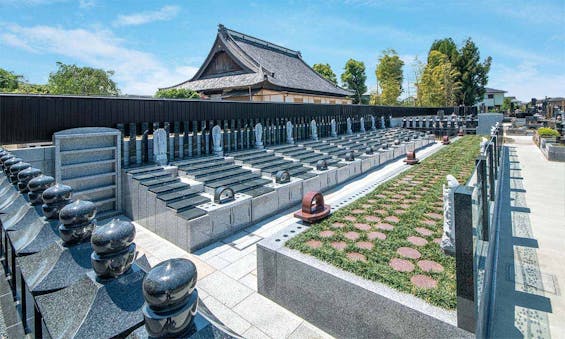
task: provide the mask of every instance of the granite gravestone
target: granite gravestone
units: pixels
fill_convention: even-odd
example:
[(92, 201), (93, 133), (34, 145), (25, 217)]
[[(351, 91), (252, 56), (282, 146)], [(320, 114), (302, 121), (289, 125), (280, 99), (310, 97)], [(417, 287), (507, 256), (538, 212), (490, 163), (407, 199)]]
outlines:
[(154, 131), (153, 136), (153, 148), (154, 160), (156, 164), (160, 166), (164, 166), (168, 164), (167, 153), (167, 139), (166, 132), (163, 128), (159, 128)]
[(374, 116), (372, 115), (370, 116), (371, 122), (371, 131), (376, 131), (376, 121)]
[(361, 117), (360, 120), (360, 131), (361, 133), (365, 133), (366, 132), (365, 127), (365, 121), (363, 117)]
[(23, 194), (29, 192), (28, 184), (30, 180), (41, 175), (42, 171), (41, 170), (36, 168), (31, 167), (21, 171), (18, 175), (18, 187), (19, 191)]
[(317, 125), (315, 120), (312, 120), (310, 124), (311, 132), (311, 134), (312, 140), (317, 141), (318, 139), (317, 129)]
[(384, 116), (381, 116), (381, 128), (384, 129), (386, 128), (385, 120)]
[(286, 140), (287, 144), (294, 144), (293, 133), (293, 125), (291, 121), (287, 121), (286, 124)]
[(89, 260), (93, 269), (84, 274), (72, 284), (66, 288), (49, 294), (37, 296), (36, 302), (50, 336), (54, 338), (87, 338), (98, 337), (102, 338), (117, 337), (124, 337), (142, 325), (144, 320), (142, 310), (143, 302), (142, 283), (149, 263), (143, 260), (134, 261), (135, 255), (135, 246), (133, 242), (135, 235), (135, 228), (130, 222), (113, 219), (110, 223), (98, 227), (93, 231), (90, 246), (95, 251), (85, 255)]
[(43, 200), (42, 195), (44, 191), (55, 184), (55, 180), (53, 177), (42, 174), (32, 179), (28, 183), (28, 197), (32, 205), (43, 205)]
[(337, 137), (337, 124), (335, 119), (332, 119), (330, 124), (331, 126), (331, 137)]
[(215, 156), (223, 156), (222, 139), (221, 130), (220, 126), (217, 125), (212, 128), (213, 150)]
[(443, 207), (444, 213), (443, 233), (441, 243), (440, 245), (443, 251), (447, 254), (453, 256), (455, 255), (455, 242), (454, 213), (454, 193), (455, 189), (460, 185), (456, 178), (451, 175), (446, 175), (447, 183), (447, 187), (443, 184)]
[(263, 128), (261, 124), (262, 123), (257, 123), (254, 128), (255, 138), (255, 147), (258, 149), (262, 149), (264, 148), (262, 139), (263, 135)]
[(347, 129), (346, 131), (347, 135), (351, 135), (353, 134), (352, 127), (352, 123), (351, 118), (348, 117), (346, 121)]

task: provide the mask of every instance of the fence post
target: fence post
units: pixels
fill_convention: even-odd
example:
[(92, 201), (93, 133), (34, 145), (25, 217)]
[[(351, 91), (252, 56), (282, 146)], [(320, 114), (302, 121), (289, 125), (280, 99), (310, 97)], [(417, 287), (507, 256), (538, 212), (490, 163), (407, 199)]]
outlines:
[(486, 156), (479, 156), (476, 161), (477, 173), (477, 185), (480, 190), (479, 200), (479, 204), (481, 211), (481, 240), (488, 241), (489, 235), (489, 213), (487, 193), (487, 185)]
[(456, 188), (454, 194), (454, 204), (456, 256), (456, 274), (457, 296), (457, 326), (474, 334), (476, 325), (475, 312), (474, 264), (473, 237), (472, 206), (472, 187), (461, 185)]
[(494, 201), (495, 197), (495, 167), (494, 150), (494, 145), (493, 143), (489, 143), (487, 150), (488, 158), (488, 166), (489, 174), (488, 172), (489, 186), (489, 191), (490, 201)]

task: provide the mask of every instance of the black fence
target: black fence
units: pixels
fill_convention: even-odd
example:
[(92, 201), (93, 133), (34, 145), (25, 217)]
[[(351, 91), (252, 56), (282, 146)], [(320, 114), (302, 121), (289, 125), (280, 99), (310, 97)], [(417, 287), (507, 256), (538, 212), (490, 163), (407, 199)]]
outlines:
[(121, 128), (125, 135), (141, 135), (144, 131), (143, 127), (148, 126), (151, 132), (154, 127), (163, 127), (166, 123), (179, 126), (181, 132), (199, 132), (210, 129), (215, 124), (233, 129), (237, 129), (260, 122), (265, 126), (285, 124), (288, 119), (294, 123), (306, 123), (312, 120), (329, 122), (334, 118), (339, 124), (349, 117), (356, 122), (363, 116), (366, 120), (372, 115), (378, 120), (383, 117), (422, 116), (436, 115), (440, 110), (447, 114), (455, 113), (462, 115), (476, 114), (476, 107), (394, 107), (359, 105), (344, 105), (246, 102), (139, 98), (55, 96), (0, 94), (0, 143), (5, 144), (30, 143), (50, 141), (53, 133), (62, 130), (80, 127), (104, 127)]

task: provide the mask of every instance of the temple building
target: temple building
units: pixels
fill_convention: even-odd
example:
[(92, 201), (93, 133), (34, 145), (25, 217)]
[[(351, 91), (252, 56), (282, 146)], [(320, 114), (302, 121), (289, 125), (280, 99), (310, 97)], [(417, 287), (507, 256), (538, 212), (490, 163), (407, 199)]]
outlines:
[(206, 59), (195, 75), (189, 80), (167, 88), (187, 88), (203, 94), (213, 100), (226, 100), (249, 101), (339, 104), (350, 104), (353, 92), (335, 85), (320, 75), (304, 62), (299, 51), (295, 51), (245, 34), (228, 29), (222, 25), (219, 25), (216, 39)]

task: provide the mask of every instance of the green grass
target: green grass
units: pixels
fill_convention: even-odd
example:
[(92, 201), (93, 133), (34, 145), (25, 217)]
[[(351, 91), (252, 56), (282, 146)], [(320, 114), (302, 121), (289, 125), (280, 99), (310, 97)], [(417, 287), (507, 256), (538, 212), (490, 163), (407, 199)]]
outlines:
[[(472, 174), (475, 159), (479, 153), (481, 136), (466, 136), (445, 147), (419, 164), (395, 178), (381, 185), (368, 195), (341, 209), (323, 221), (310, 227), (308, 230), (287, 242), (286, 246), (310, 255), (367, 279), (380, 282), (398, 290), (412, 294), (427, 301), (433, 305), (448, 309), (455, 309), (456, 303), (455, 259), (442, 253), (439, 243), (433, 242), (442, 236), (443, 219), (434, 220), (425, 214), (432, 213), (443, 215), (442, 186), (446, 181), (445, 176), (452, 173), (461, 183), (465, 183)], [(413, 263), (415, 267), (414, 271), (405, 273), (394, 270), (388, 263), (394, 258), (401, 258), (396, 251), (400, 247), (409, 247), (417, 249), (422, 255), (418, 260), (402, 258)], [(437, 281), (436, 288), (424, 289), (415, 287), (409, 279), (416, 274), (426, 275)], [(361, 241), (369, 241), (366, 235), (373, 231), (378, 231), (387, 235), (385, 240), (373, 239), (373, 248), (369, 250), (357, 248), (354, 242)], [(443, 265), (443, 272), (428, 273), (421, 270), (416, 263), (420, 260), (431, 260)], [(365, 216), (377, 216), (384, 222), (394, 226), (393, 230), (380, 230), (373, 227), (380, 222), (367, 222)], [(428, 243), (420, 248), (407, 241), (408, 236), (416, 236), (427, 239)], [(361, 253), (367, 258), (366, 262), (349, 260), (346, 255), (351, 252)], [(356, 231), (362, 236), (357, 241), (352, 241), (344, 237), (345, 232)], [(330, 243), (343, 240), (348, 246), (342, 251), (334, 249)], [(428, 228), (433, 234), (426, 236), (421, 235), (414, 230), (418, 227)], [(322, 247), (313, 248), (305, 244), (312, 239), (322, 241)], [(354, 223), (365, 223), (371, 226), (370, 230), (362, 231), (354, 227)], [(329, 238), (321, 237), (320, 232), (331, 229), (335, 234)], [(387, 216), (395, 216), (399, 218), (398, 223), (384, 221)], [(335, 223), (346, 224), (341, 228), (331, 227)], [(345, 220), (345, 217), (355, 217), (356, 221)], [(353, 210), (363, 210), (354, 215)], [(432, 225), (423, 222), (435, 221)]]

